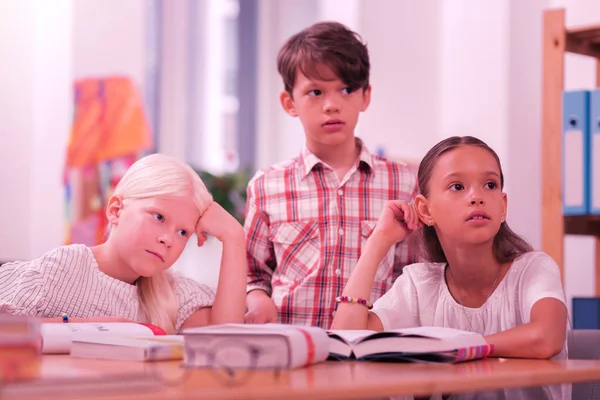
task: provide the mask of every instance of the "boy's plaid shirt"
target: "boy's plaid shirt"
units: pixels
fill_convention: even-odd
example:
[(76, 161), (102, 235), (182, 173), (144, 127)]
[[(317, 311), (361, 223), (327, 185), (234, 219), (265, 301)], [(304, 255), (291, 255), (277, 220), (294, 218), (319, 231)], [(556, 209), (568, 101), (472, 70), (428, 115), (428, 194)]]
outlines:
[[(361, 151), (356, 164), (340, 183), (334, 171), (305, 148), (298, 157), (258, 173), (248, 184), (247, 212), (245, 225), (249, 266), (247, 291), (261, 289), (271, 295), (278, 309), (278, 322), (330, 328), (336, 306), (335, 298), (340, 295), (387, 200), (398, 199), (413, 202), (417, 191), (415, 175), (405, 165), (391, 162), (370, 153), (358, 138)], [(387, 291), (404, 266), (415, 261), (413, 252), (406, 243), (401, 243), (392, 248), (378, 268), (370, 300), (374, 301)]]

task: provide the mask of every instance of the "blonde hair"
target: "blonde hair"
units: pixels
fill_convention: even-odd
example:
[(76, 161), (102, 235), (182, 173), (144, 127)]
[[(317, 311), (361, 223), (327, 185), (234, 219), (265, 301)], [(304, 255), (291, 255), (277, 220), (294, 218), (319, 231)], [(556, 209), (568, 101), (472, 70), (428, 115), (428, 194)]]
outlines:
[[(124, 204), (128, 201), (149, 198), (191, 198), (202, 215), (212, 202), (213, 198), (198, 175), (189, 165), (174, 158), (161, 154), (156, 153), (144, 157), (132, 164), (115, 188), (113, 195), (119, 197)], [(162, 327), (168, 333), (174, 333), (179, 305), (172, 287), (171, 275), (166, 271), (151, 277), (140, 277), (137, 282), (138, 293), (140, 300), (140, 309), (146, 317), (150, 323)]]

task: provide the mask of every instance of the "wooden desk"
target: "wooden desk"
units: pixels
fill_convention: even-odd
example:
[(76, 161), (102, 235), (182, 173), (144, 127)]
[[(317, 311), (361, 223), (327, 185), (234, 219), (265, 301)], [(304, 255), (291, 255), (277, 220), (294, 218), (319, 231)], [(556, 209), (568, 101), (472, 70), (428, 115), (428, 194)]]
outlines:
[[(278, 375), (268, 371), (255, 371), (238, 385), (226, 386), (216, 378), (214, 372), (200, 369), (183, 370), (177, 362), (144, 363), (81, 359), (72, 358), (68, 356), (44, 356), (42, 364), (41, 377), (56, 377), (62, 371), (67, 371), (67, 375), (76, 371), (84, 371), (83, 375), (101, 377), (103, 384), (98, 384), (78, 392), (63, 387), (59, 390), (43, 390), (43, 397), (47, 399), (55, 396), (63, 398), (71, 394), (88, 399), (105, 399), (109, 398), (130, 399), (142, 397), (146, 399), (168, 398), (173, 399), (311, 399), (368, 399), (394, 396), (491, 390), (495, 389), (545, 385), (549, 384), (600, 380), (600, 361), (590, 360), (572, 360), (564, 361), (491, 359), (455, 365), (396, 364), (386, 363), (326, 362), (312, 367), (283, 372)], [(108, 384), (116, 375), (138, 373), (150, 378), (141, 386), (124, 382), (117, 388), (108, 389)], [(0, 399), (16, 398), (16, 394), (0, 390)], [(40, 398), (39, 391), (28, 396), (18, 395), (19, 399)], [(170, 385), (160, 383), (160, 379), (170, 379), (175, 381)]]

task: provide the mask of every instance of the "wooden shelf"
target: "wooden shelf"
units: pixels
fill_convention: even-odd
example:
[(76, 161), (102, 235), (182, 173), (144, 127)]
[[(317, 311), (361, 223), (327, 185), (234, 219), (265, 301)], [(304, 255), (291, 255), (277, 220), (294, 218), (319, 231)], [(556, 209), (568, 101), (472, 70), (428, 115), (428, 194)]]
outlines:
[(600, 24), (595, 25), (591, 25), (582, 27), (571, 28), (565, 30), (569, 39), (585, 41), (593, 41), (597, 43), (600, 42)]
[(600, 216), (563, 216), (562, 189), (562, 98), (564, 90), (564, 65), (566, 53), (573, 53), (596, 58), (596, 86), (600, 87), (600, 24), (566, 29), (565, 24), (565, 9), (551, 9), (544, 12), (543, 21), (542, 118), (542, 229), (542, 250), (552, 256), (559, 266), (564, 283), (564, 234), (590, 235), (595, 237), (596, 255), (595, 265), (596, 277), (595, 288), (596, 296), (600, 296)]
[(569, 52), (593, 57), (599, 59), (600, 57), (600, 25), (592, 25), (594, 26), (589, 26), (571, 29), (566, 30), (566, 51)]
[(600, 215), (583, 215), (579, 216), (564, 216), (564, 234), (582, 235), (595, 236), (600, 236)]

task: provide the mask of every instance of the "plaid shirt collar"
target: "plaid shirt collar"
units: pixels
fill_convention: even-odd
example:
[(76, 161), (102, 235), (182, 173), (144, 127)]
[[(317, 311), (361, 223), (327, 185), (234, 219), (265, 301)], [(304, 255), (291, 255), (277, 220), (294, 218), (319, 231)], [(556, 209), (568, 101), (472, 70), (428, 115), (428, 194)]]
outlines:
[[(300, 162), (299, 165), (301, 175), (303, 179), (310, 173), (315, 166), (321, 164), (331, 168), (314, 154), (305, 145), (302, 150), (299, 157)], [(368, 150), (360, 138), (355, 138), (356, 147), (360, 149), (359, 157), (357, 159), (355, 167), (358, 169), (363, 164), (369, 172), (374, 173), (373, 164), (373, 155)]]

